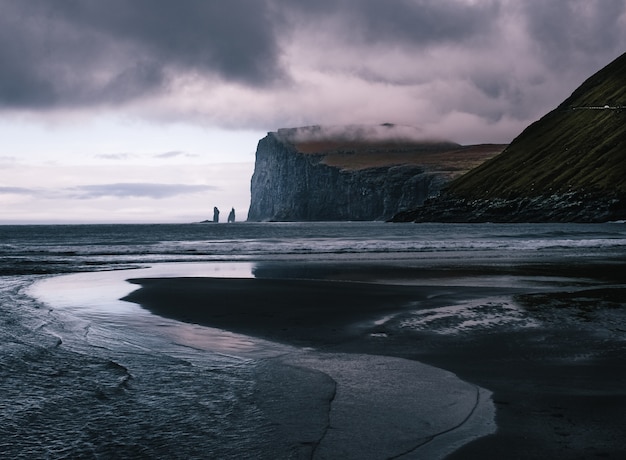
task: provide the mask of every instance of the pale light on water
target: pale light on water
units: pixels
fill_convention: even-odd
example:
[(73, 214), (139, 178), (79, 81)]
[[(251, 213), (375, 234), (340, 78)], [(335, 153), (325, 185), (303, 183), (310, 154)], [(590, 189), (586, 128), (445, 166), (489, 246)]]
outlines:
[(284, 347), (225, 331), (207, 328), (178, 322), (156, 316), (134, 303), (121, 300), (139, 287), (126, 281), (130, 279), (144, 278), (193, 277), (232, 278), (253, 278), (254, 263), (248, 262), (202, 262), (196, 263), (156, 264), (148, 268), (80, 273), (46, 278), (34, 284), (27, 290), (28, 294), (40, 300), (46, 304), (94, 322), (101, 326), (131, 327), (135, 334), (149, 335), (157, 328), (160, 334), (181, 345), (224, 354), (237, 354), (257, 357), (273, 355), (278, 352), (284, 352)]
[(49, 278), (38, 282), (29, 289), (29, 294), (41, 299), (45, 302), (55, 306), (67, 309), (77, 309), (85, 313), (90, 312), (94, 314), (114, 311), (116, 315), (136, 314), (139, 307), (133, 304), (119, 300), (139, 287), (125, 282), (129, 278), (188, 277), (243, 278), (253, 278), (254, 263), (249, 262), (205, 262), (197, 263), (155, 264), (147, 268), (139, 268), (135, 269), (80, 273)]

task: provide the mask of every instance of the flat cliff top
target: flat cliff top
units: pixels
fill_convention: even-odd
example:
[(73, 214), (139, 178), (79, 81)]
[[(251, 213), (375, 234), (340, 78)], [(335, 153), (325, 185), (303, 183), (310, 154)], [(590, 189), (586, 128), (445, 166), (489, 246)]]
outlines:
[(415, 140), (417, 141), (403, 140), (379, 140), (375, 139), (369, 140), (333, 139), (298, 140), (292, 143), (300, 153), (311, 154), (355, 153), (360, 154), (376, 152), (381, 153), (389, 152), (432, 151), (443, 151), (460, 148), (459, 144), (453, 142), (443, 141)]
[(461, 146), (443, 149), (416, 148), (398, 151), (390, 150), (372, 150), (353, 153), (335, 152), (326, 154), (322, 162), (330, 166), (348, 170), (358, 170), (377, 167), (384, 167), (400, 165), (413, 165), (420, 166), (430, 171), (452, 173), (456, 175), (467, 171), (494, 157), (505, 149), (507, 145), (495, 144), (481, 144), (483, 145)]
[(446, 140), (436, 140), (425, 138), (418, 128), (388, 124), (381, 125), (355, 125), (339, 127), (328, 127), (316, 126), (282, 129), (272, 134), (282, 142), (291, 146), (297, 152), (306, 155), (315, 155), (321, 158), (320, 162), (329, 166), (352, 171), (374, 168), (407, 165), (413, 165), (421, 167), (429, 171), (446, 173), (456, 176), (468, 171), (500, 153), (507, 147), (502, 144), (486, 144), (465, 146)]

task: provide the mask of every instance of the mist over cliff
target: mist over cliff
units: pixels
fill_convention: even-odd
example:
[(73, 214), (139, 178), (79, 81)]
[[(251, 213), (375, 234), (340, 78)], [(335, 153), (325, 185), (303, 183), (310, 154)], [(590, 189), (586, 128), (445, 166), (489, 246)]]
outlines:
[(325, 127), (317, 126), (283, 129), (270, 133), (259, 141), (256, 154), (255, 170), (251, 182), (251, 203), (248, 216), (248, 221), (326, 221), (349, 220), (386, 220), (398, 212), (419, 206), (429, 197), (434, 196), (454, 177), (500, 152), (504, 146), (492, 145), (465, 147), (447, 140), (429, 139), (417, 128), (385, 124), (376, 126), (358, 125), (339, 127)]

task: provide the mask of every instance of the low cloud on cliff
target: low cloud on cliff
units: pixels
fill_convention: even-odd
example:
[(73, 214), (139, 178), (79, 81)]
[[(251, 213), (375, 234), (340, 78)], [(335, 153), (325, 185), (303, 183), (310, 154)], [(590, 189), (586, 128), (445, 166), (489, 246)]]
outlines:
[[(565, 99), (582, 81), (626, 50), (626, 2), (622, 0), (391, 0), (226, 0), (109, 0), (0, 0), (0, 135), (12, 131), (15, 142), (5, 141), (0, 157), (33, 158), (59, 162), (67, 155), (123, 161), (194, 161), (190, 156), (200, 154), (209, 162), (253, 161), (254, 142), (249, 142), (245, 155), (236, 156), (226, 148), (201, 149), (190, 145), (189, 136), (179, 137), (181, 146), (165, 138), (164, 127), (172, 127), (171, 136), (180, 135), (182, 127), (240, 132), (256, 139), (277, 128), (316, 125), (354, 125), (390, 123), (416, 127), (427, 137), (448, 139), (463, 143), (510, 141), (528, 125)], [(86, 135), (103, 118), (115, 121), (107, 134), (90, 137), (92, 148), (74, 149), (70, 139)], [(51, 139), (30, 150), (20, 142), (32, 138), (34, 133)], [(134, 133), (127, 120), (141, 122), (141, 132)], [(166, 152), (160, 158), (146, 152)], [(198, 135), (196, 145), (208, 141)], [(110, 146), (114, 140), (129, 144)]]
[(278, 130), (278, 136), (283, 138), (287, 141), (292, 143), (311, 142), (338, 141), (355, 142), (365, 141), (370, 142), (419, 142), (440, 141), (446, 139), (440, 138), (430, 137), (421, 129), (413, 126), (399, 125), (384, 123), (385, 124), (372, 125), (368, 124), (364, 125), (357, 124), (339, 125), (316, 125), (293, 128), (281, 129)]

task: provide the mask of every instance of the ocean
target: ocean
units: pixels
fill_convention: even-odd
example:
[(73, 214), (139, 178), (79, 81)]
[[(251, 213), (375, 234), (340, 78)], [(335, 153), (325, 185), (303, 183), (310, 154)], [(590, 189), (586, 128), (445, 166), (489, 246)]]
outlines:
[[(361, 264), (369, 267), (370, 272), (393, 265), (453, 271), (467, 265), (505, 267), (514, 261), (537, 265), (556, 259), (574, 265), (582, 259), (623, 259), (626, 254), (626, 226), (622, 223), (590, 224), (401, 224), (344, 222), (340, 223), (245, 223), (225, 224), (101, 225), (44, 225), (0, 226), (0, 458), (23, 459), (98, 458), (299, 458), (298, 449), (287, 444), (259, 402), (258, 376), (263, 375), (266, 358), (293, 352), (294, 346), (160, 317), (135, 304), (119, 300), (138, 287), (124, 281), (130, 278), (183, 276), (225, 278), (319, 278), (328, 272), (314, 269), (319, 266)], [(484, 280), (476, 272), (475, 284), (493, 282), (520, 285), (531, 282), (508, 274)], [(412, 284), (415, 280), (386, 274), (385, 283)], [(344, 280), (359, 282), (358, 276), (346, 268)], [(535, 284), (555, 281), (535, 278)], [(428, 276), (427, 283), (442, 282)]]

